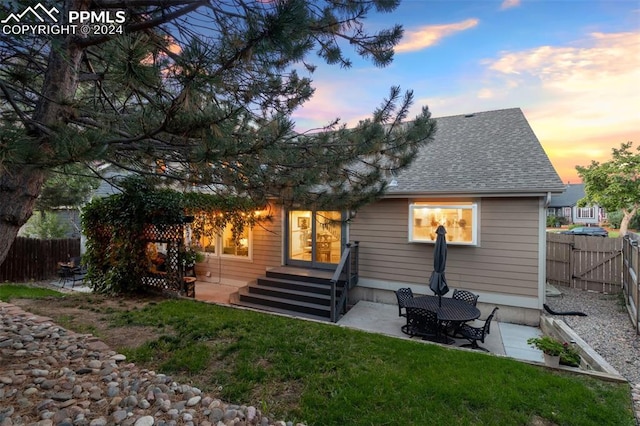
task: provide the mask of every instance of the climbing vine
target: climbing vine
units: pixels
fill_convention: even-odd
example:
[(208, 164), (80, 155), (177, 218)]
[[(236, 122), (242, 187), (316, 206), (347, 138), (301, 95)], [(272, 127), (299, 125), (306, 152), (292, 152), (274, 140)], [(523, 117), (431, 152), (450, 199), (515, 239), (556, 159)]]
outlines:
[[(143, 291), (143, 277), (148, 274), (147, 244), (149, 240), (144, 228), (149, 226), (178, 225), (189, 223), (195, 238), (205, 235), (211, 236), (222, 231), (230, 223), (233, 227), (233, 237), (237, 240), (247, 226), (252, 227), (265, 217), (258, 217), (253, 213), (261, 207), (249, 200), (239, 197), (223, 196), (193, 192), (183, 193), (170, 189), (157, 187), (153, 182), (139, 177), (132, 177), (122, 182), (122, 193), (103, 198), (94, 199), (83, 209), (82, 220), (83, 231), (87, 238), (86, 251), (84, 260), (88, 267), (88, 278), (94, 291), (100, 293), (112, 294), (133, 293)], [(184, 248), (181, 244), (180, 253), (184, 253)]]

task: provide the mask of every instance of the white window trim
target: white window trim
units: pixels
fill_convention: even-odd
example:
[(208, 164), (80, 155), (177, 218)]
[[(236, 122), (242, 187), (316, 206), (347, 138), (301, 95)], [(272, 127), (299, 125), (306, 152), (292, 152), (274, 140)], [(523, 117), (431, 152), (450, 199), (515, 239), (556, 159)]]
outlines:
[(577, 218), (584, 219), (595, 219), (595, 208), (590, 206), (586, 207), (578, 207), (577, 210)]
[(413, 202), (409, 204), (408, 239), (410, 243), (423, 243), (434, 244), (436, 240), (418, 239), (413, 237), (414, 215), (414, 210), (417, 208), (422, 208), (426, 207), (431, 208), (456, 209), (464, 209), (472, 211), (472, 217), (471, 242), (465, 242), (447, 241), (447, 245), (478, 246), (478, 236), (479, 224), (478, 205), (477, 201), (466, 204), (451, 204), (439, 202)]

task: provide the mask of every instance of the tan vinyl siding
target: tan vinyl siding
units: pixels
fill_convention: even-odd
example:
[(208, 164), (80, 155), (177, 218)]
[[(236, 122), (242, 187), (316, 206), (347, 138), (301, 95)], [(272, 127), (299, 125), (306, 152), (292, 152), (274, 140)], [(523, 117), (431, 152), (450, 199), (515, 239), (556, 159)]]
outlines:
[[(538, 297), (539, 235), (539, 198), (486, 198), (479, 201), (479, 245), (475, 247), (449, 245), (446, 272), (449, 287), (466, 289), (481, 292), (492, 292), (520, 296)], [(408, 243), (408, 227), (409, 199), (386, 199), (360, 209), (350, 228), (350, 239), (360, 241), (360, 277), (377, 280), (421, 284), (426, 284), (433, 269), (433, 244)], [(432, 201), (426, 199), (411, 201)]]
[(270, 220), (261, 223), (252, 229), (252, 255), (251, 259), (234, 258), (225, 256), (208, 255), (206, 260), (196, 266), (198, 281), (204, 282), (243, 285), (250, 282), (263, 275), (268, 267), (281, 266), (282, 240), (282, 209), (276, 206), (271, 205), (268, 209)]

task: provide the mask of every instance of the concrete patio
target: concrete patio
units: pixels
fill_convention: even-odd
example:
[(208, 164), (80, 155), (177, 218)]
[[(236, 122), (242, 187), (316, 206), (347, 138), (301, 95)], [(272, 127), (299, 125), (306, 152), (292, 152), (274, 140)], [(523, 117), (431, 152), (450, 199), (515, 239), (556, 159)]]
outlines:
[[(544, 362), (542, 354), (539, 350), (530, 347), (526, 342), (528, 338), (540, 336), (542, 332), (538, 328), (499, 322), (499, 310), (491, 325), (489, 334), (481, 346), (487, 349), (492, 353), (527, 361)], [(355, 305), (338, 321), (338, 325), (391, 336), (410, 339), (410, 337), (401, 332), (401, 327), (407, 320), (403, 317), (399, 317), (397, 305), (360, 301)], [(450, 346), (458, 346), (469, 343), (466, 339), (455, 339), (455, 343)], [(481, 320), (476, 320), (474, 326), (481, 327), (485, 322)], [(411, 340), (421, 341), (420, 337), (415, 337)]]

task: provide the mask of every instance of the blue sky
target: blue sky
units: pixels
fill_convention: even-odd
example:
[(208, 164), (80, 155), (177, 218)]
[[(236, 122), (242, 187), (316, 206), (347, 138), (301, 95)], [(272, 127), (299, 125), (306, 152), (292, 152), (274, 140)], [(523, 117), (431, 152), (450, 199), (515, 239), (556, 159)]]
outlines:
[(516, 107), (521, 108), (564, 182), (579, 182), (575, 169), (576, 165), (588, 166), (592, 160), (607, 161), (613, 148), (629, 140), (640, 146), (640, 0), (567, 0), (551, 1), (503, 0), (445, 0), (431, 1), (411, 0), (402, 2), (399, 8), (391, 14), (371, 14), (365, 22), (367, 29), (374, 30), (398, 23), (404, 26), (405, 34), (397, 48), (393, 63), (385, 68), (378, 68), (348, 52), (354, 63), (353, 68), (345, 70), (335, 66), (320, 66), (312, 76), (316, 90), (315, 97), (294, 115), (297, 130), (302, 131), (322, 126), (337, 118), (351, 126), (370, 115), (388, 93), (390, 86), (399, 85), (404, 90), (414, 90), (415, 103), (410, 117), (415, 116), (423, 105), (428, 105), (434, 117)]

